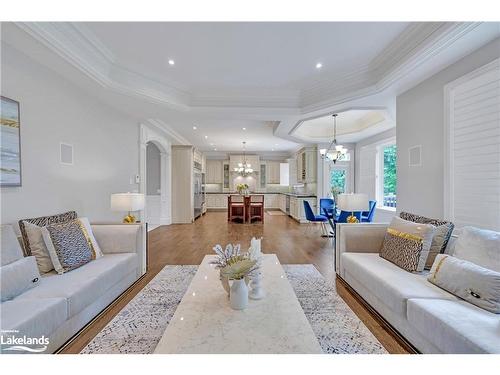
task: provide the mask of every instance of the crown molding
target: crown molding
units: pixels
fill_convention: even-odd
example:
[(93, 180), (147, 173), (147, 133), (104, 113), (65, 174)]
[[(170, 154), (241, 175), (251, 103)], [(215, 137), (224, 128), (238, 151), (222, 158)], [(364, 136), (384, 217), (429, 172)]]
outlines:
[(261, 117), (272, 114), (276, 117), (310, 113), (381, 92), (399, 80), (406, 77), (426, 62), (443, 51), (456, 41), (477, 28), (482, 23), (472, 22), (430, 22), (412, 23), (376, 57), (368, 64), (349, 71), (335, 72), (327, 77), (323, 76), (313, 81), (309, 80), (307, 87), (301, 90), (289, 90), (242, 88), (229, 89), (225, 88), (200, 90), (187, 88), (176, 82), (164, 82), (137, 72), (132, 72), (119, 65), (111, 51), (88, 29), (83, 24), (66, 22), (20, 22), (16, 25), (102, 86), (115, 92), (144, 100), (150, 103), (163, 105), (180, 111), (196, 113), (231, 113), (238, 112)]
[(159, 119), (147, 119), (146, 124), (158, 130), (164, 134), (177, 144), (184, 145), (191, 145), (192, 143), (173, 129), (163, 121)]

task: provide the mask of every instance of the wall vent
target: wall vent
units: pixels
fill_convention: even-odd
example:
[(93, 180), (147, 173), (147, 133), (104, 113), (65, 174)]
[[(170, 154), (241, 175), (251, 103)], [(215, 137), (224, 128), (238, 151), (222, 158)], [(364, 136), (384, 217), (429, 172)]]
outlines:
[(73, 165), (73, 145), (64, 143), (60, 143), (60, 163), (66, 165)]
[(412, 147), (411, 146), (408, 150), (409, 154), (409, 166), (412, 167), (417, 167), (422, 166), (421, 153), (422, 146), (421, 145), (417, 145)]

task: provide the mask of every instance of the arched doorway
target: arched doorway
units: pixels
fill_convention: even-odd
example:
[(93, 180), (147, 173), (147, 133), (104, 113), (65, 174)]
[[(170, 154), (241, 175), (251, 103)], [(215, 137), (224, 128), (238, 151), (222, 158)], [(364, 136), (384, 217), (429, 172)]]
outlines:
[(150, 230), (162, 225), (167, 225), (171, 224), (171, 165), (170, 152), (171, 154), (171, 144), (163, 134), (158, 130), (149, 126), (141, 124), (140, 149), (140, 191), (146, 196), (146, 205), (141, 217), (142, 221), (148, 222), (148, 229)]

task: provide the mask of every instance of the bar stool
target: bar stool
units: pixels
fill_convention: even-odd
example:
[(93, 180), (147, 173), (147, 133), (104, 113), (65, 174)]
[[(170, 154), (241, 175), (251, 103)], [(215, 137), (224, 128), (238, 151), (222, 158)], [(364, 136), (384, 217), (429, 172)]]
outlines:
[(228, 221), (232, 221), (235, 219), (241, 219), (244, 224), (246, 216), (246, 211), (244, 199), (244, 196), (240, 195), (230, 195), (228, 204), (229, 214)]
[(251, 195), (250, 197), (249, 212), (249, 222), (251, 223), (252, 219), (257, 219), (261, 220), (262, 224), (264, 221), (264, 195)]

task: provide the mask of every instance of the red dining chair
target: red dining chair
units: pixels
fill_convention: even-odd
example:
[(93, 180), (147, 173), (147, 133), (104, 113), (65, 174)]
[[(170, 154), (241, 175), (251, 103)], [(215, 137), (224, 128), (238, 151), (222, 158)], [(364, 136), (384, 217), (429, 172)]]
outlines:
[(228, 221), (232, 221), (235, 219), (241, 219), (244, 223), (245, 221), (246, 215), (246, 211), (244, 199), (244, 196), (240, 195), (230, 195), (228, 204), (229, 214)]
[(250, 197), (249, 212), (249, 221), (252, 222), (252, 219), (259, 219), (263, 224), (264, 220), (264, 195), (251, 195)]

